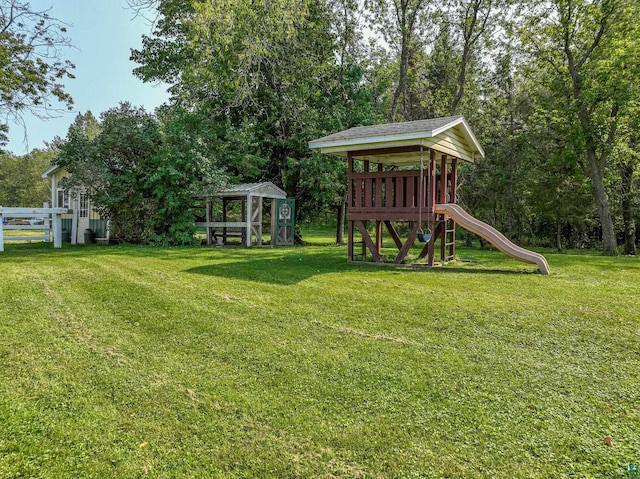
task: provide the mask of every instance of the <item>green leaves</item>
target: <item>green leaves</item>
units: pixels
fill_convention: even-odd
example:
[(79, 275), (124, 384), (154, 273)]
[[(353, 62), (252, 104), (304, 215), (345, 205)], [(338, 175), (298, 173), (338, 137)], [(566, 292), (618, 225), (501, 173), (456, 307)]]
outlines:
[(55, 151), (51, 149), (45, 150), (34, 150), (27, 155), (18, 157), (7, 153), (0, 153), (0, 206), (26, 206), (41, 207), (44, 202), (50, 202), (50, 192), (46, 182), (39, 176), (49, 165), (51, 160), (55, 155)]
[(170, 245), (194, 243), (194, 218), (191, 208), (194, 196), (214, 191), (223, 183), (225, 177), (210, 159), (202, 154), (198, 125), (189, 114), (178, 109), (164, 111), (160, 118), (124, 102), (120, 106), (103, 113), (99, 131), (94, 138), (90, 138), (86, 129), (71, 126), (66, 142), (61, 145), (57, 164), (69, 171), (71, 177), (66, 180), (66, 187), (86, 190), (98, 211), (110, 220), (113, 235), (129, 242)]
[[(298, 199), (298, 214), (335, 207), (335, 195), (344, 187), (334, 181), (328, 194), (311, 194), (314, 176), (303, 177), (311, 155), (307, 145), (309, 140), (337, 130), (371, 121), (378, 113), (369, 87), (363, 77), (364, 67), (355, 63), (357, 41), (351, 18), (344, 18), (345, 25), (337, 26), (341, 8), (323, 0), (273, 0), (265, 1), (235, 0), (208, 2), (162, 0), (157, 2), (159, 21), (152, 35), (144, 39), (143, 48), (133, 52), (132, 58), (141, 64), (135, 71), (145, 81), (163, 80), (171, 82), (174, 102), (206, 122), (205, 148), (229, 173), (235, 182), (274, 181)], [(332, 197), (331, 204), (323, 202)], [(335, 177), (333, 170), (328, 176)]]
[[(60, 82), (66, 78), (73, 78), (72, 71), (75, 65), (61, 58), (61, 48), (70, 46), (70, 41), (66, 36), (66, 29), (63, 23), (52, 17), (45, 11), (34, 10), (29, 3), (19, 0), (0, 0), (0, 115), (6, 120), (20, 121), (22, 113), (27, 110), (38, 116), (48, 116), (52, 110), (57, 110), (56, 103), (60, 103), (68, 109), (72, 108), (73, 101)], [(5, 142), (6, 138), (0, 137), (0, 141)], [(6, 125), (0, 125), (6, 131)]]

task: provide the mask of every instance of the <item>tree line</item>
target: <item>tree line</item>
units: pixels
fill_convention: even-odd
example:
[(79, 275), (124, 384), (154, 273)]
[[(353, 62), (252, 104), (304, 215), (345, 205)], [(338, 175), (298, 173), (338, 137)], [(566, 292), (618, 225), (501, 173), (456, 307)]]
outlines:
[[(486, 158), (461, 170), (460, 201), (465, 207), (518, 242), (566, 248), (597, 247), (607, 253), (635, 254), (638, 195), (638, 144), (640, 56), (639, 27), (635, 21), (640, 8), (633, 0), (442, 0), (237, 0), (226, 2), (195, 0), (128, 0), (131, 8), (153, 20), (153, 27), (130, 57), (139, 65), (133, 73), (146, 82), (160, 81), (170, 85), (171, 102), (150, 116), (157, 125), (162, 161), (150, 169), (178, 161), (189, 165), (190, 187), (213, 185), (204, 171), (215, 171), (218, 182), (274, 181), (298, 201), (298, 221), (340, 217), (345, 201), (345, 162), (309, 152), (307, 141), (354, 126), (464, 114), (486, 152)], [(143, 113), (123, 104), (101, 119), (103, 126), (114, 111), (122, 118)], [(90, 140), (71, 130), (60, 151)], [(74, 168), (67, 151), (59, 159)]]

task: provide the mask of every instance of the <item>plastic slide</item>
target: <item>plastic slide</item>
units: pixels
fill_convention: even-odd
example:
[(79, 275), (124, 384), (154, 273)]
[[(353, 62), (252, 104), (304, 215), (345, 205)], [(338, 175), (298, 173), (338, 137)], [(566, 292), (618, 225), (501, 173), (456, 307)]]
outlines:
[(540, 254), (527, 250), (516, 245), (494, 228), (470, 215), (463, 208), (456, 204), (436, 204), (434, 210), (436, 213), (445, 214), (452, 218), (455, 222), (464, 228), (482, 237), (488, 241), (503, 253), (515, 259), (526, 263), (537, 264), (540, 271), (543, 275), (550, 275), (550, 270), (545, 258)]

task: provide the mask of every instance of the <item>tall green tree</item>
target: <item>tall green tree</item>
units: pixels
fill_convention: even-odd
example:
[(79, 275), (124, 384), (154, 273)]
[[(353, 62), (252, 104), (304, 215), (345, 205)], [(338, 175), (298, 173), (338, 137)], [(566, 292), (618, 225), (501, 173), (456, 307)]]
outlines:
[(554, 0), (546, 3), (533, 5), (522, 28), (522, 37), (536, 66), (529, 72), (538, 80), (540, 89), (549, 93), (553, 103), (551, 116), (564, 119), (564, 131), (577, 155), (577, 160), (588, 172), (602, 230), (603, 249), (605, 254), (615, 254), (617, 245), (613, 215), (606, 188), (606, 180), (610, 164), (610, 154), (616, 142), (619, 117), (629, 101), (629, 83), (637, 80), (637, 66), (627, 62), (625, 58), (636, 57), (639, 46), (637, 28), (633, 27), (633, 3), (626, 0)]
[(406, 101), (407, 91), (407, 81), (411, 64), (412, 51), (420, 44), (419, 34), (422, 30), (422, 22), (427, 15), (431, 0), (369, 0), (368, 5), (371, 15), (373, 29), (384, 38), (387, 44), (389, 44), (398, 57), (397, 68), (397, 76), (389, 118), (394, 123), (396, 119), (401, 99)]
[(452, 24), (457, 26), (460, 49), (458, 68), (455, 89), (449, 111), (450, 115), (457, 115), (460, 103), (464, 97), (467, 86), (468, 76), (474, 63), (482, 54), (484, 45), (493, 32), (497, 25), (496, 17), (501, 12), (499, 7), (507, 6), (508, 2), (497, 0), (458, 0), (453, 3), (452, 13)]
[(370, 93), (362, 79), (366, 72), (356, 61), (360, 35), (345, 14), (358, 6), (347, 1), (301, 0), (210, 2), (160, 0), (153, 3), (159, 15), (154, 31), (143, 39), (143, 48), (132, 52), (132, 58), (141, 65), (134, 72), (145, 81), (161, 80), (170, 83), (174, 102), (201, 115), (215, 132), (217, 161), (238, 181), (274, 181), (300, 202), (296, 214), (303, 215), (316, 209), (314, 203), (333, 196), (317, 194), (302, 179), (311, 164), (308, 141), (322, 135), (369, 121), (375, 113)]

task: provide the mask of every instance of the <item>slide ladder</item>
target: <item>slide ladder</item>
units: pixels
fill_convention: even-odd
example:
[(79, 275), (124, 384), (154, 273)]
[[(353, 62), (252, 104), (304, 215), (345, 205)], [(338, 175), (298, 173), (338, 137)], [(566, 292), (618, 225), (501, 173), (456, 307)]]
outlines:
[(542, 255), (523, 248), (516, 245), (494, 228), (470, 215), (463, 208), (456, 204), (438, 204), (434, 206), (434, 212), (440, 214), (444, 214), (451, 218), (458, 224), (464, 228), (484, 238), (502, 252), (507, 255), (519, 261), (531, 264), (536, 264), (543, 275), (550, 275), (550, 270), (547, 261)]

